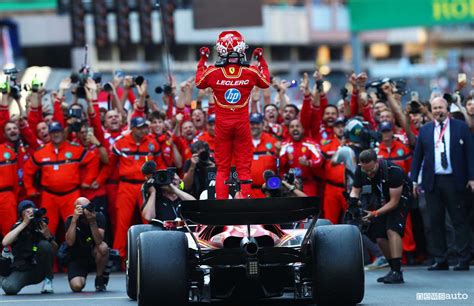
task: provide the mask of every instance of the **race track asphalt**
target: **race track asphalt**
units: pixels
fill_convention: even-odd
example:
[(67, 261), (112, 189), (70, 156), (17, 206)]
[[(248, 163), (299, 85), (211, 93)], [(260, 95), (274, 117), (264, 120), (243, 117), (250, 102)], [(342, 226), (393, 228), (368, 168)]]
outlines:
[[(386, 273), (387, 269), (366, 272), (365, 296), (362, 305), (474, 305), (474, 265), (470, 271), (443, 271), (435, 272), (427, 271), (423, 265), (418, 267), (404, 267), (405, 284), (391, 285), (379, 284), (375, 280)], [(71, 293), (67, 283), (67, 276), (63, 274), (55, 275), (54, 284), (55, 294), (45, 295), (40, 295), (41, 284), (26, 287), (16, 296), (0, 295), (0, 306), (6, 305), (17, 306), (27, 305), (36, 306), (74, 306), (78, 305), (117, 306), (129, 306), (136, 305), (135, 301), (128, 300), (125, 290), (125, 276), (122, 272), (111, 275), (107, 293), (94, 293), (94, 275), (89, 275), (85, 293)], [(432, 301), (434, 300), (417, 300), (417, 294), (432, 293), (431, 297), (441, 298), (447, 294), (454, 294), (459, 297), (468, 299)], [(291, 305), (291, 301), (278, 301), (253, 304), (246, 306), (269, 305)], [(239, 303), (234, 306), (244, 306)], [(420, 296), (428, 297), (426, 294)]]

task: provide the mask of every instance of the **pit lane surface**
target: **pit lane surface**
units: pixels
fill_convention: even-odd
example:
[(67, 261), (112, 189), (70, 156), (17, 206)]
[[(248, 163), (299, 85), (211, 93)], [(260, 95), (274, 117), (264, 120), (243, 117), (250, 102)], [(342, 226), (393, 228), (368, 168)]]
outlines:
[[(366, 272), (366, 279), (365, 296), (361, 305), (474, 305), (474, 268), (472, 265), (470, 271), (447, 271), (433, 272), (427, 271), (425, 267), (404, 267), (405, 284), (397, 285), (386, 285), (377, 283), (376, 279), (386, 273), (387, 269)], [(40, 295), (41, 284), (26, 287), (16, 296), (5, 296), (0, 289), (0, 306), (6, 305), (17, 306), (24, 305), (47, 306), (65, 305), (69, 306), (84, 305), (92, 305), (129, 306), (136, 305), (135, 301), (128, 300), (125, 290), (125, 277), (123, 272), (111, 275), (107, 293), (94, 293), (94, 275), (89, 275), (85, 293), (72, 294), (67, 283), (67, 276), (63, 274), (55, 275), (54, 284), (55, 294), (45, 295)], [(465, 300), (442, 300), (438, 301), (428, 300), (417, 300), (417, 293), (464, 294)], [(259, 303), (254, 305), (246, 304), (246, 306), (269, 305), (292, 305), (290, 301), (276, 301)], [(242, 306), (242, 304), (228, 304), (224, 305)], [(221, 302), (216, 305), (223, 305)]]

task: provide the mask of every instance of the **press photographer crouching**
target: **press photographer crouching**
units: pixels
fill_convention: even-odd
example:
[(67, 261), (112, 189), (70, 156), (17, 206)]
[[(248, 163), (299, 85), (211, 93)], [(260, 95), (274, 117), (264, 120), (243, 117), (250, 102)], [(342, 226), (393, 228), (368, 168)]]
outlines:
[(391, 269), (386, 276), (381, 277), (376, 281), (388, 284), (403, 283), (403, 274), (401, 270), (402, 244), (402, 238), (404, 234), (406, 219), (411, 199), (411, 188), (412, 184), (401, 168), (388, 161), (378, 158), (375, 150), (369, 149), (361, 152), (359, 159), (360, 163), (356, 170), (353, 183), (348, 202), (348, 210), (346, 216), (346, 222), (362, 226), (361, 231), (365, 232), (370, 239), (377, 242), (383, 253), (389, 262)]
[(142, 192), (144, 199), (144, 205), (142, 209), (142, 216), (145, 220), (150, 221), (153, 219), (163, 221), (170, 220), (174, 220), (179, 217), (179, 206), (181, 201), (196, 200), (196, 198), (189, 194), (183, 191), (184, 187), (184, 184), (172, 168), (165, 170), (156, 170), (156, 163), (153, 161), (147, 161), (142, 167), (142, 173), (144, 174), (146, 181), (142, 187)]
[(96, 269), (95, 288), (97, 292), (105, 291), (109, 279), (103, 276), (109, 257), (109, 250), (108, 245), (104, 242), (105, 226), (105, 216), (100, 212), (96, 212), (91, 202), (86, 198), (80, 197), (74, 202), (75, 207), (74, 214), (66, 219), (65, 226), (65, 238), (67, 246), (67, 262), (69, 286), (73, 292), (81, 292), (85, 285), (88, 272), (91, 267), (95, 265)]
[(10, 274), (1, 281), (1, 287), (7, 295), (16, 295), (20, 290), (26, 286), (39, 283), (44, 280), (43, 287), (41, 293), (53, 293), (53, 259), (58, 247), (47, 225), (48, 221), (45, 209), (37, 209), (32, 201), (27, 200), (19, 202), (18, 209), (19, 221), (14, 225), (12, 229), (4, 238), (2, 242), (3, 247), (11, 247), (14, 259), (11, 268)]
[(308, 197), (303, 191), (303, 185), (302, 180), (296, 177), (294, 173), (291, 168), (289, 173), (284, 174), (283, 178), (277, 175), (271, 170), (266, 170), (263, 174), (265, 182), (262, 186), (262, 191), (266, 197)]

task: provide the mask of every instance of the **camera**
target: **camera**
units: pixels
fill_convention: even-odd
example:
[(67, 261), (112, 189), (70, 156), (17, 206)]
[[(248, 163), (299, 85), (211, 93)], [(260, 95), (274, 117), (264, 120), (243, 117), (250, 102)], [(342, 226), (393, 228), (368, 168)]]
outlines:
[(379, 100), (383, 101), (387, 101), (387, 97), (383, 91), (382, 86), (383, 84), (388, 83), (392, 84), (394, 87), (397, 93), (403, 96), (407, 94), (408, 90), (407, 89), (407, 84), (406, 80), (401, 78), (397, 79), (383, 78), (384, 79), (377, 80), (372, 82), (367, 85), (366, 84), (366, 89), (370, 88), (374, 88), (376, 91), (376, 95)]
[(92, 202), (91, 202), (86, 205), (81, 206), (83, 210), (88, 210), (89, 212), (93, 212), (95, 209), (94, 203)]
[(36, 78), (32, 80), (31, 87), (31, 91), (34, 92), (38, 92), (38, 91), (41, 86), (43, 86), (43, 83), (39, 82)]
[(290, 184), (294, 184), (295, 180), (295, 174), (294, 169), (290, 169), (289, 172), (284, 174), (282, 178), (274, 173), (272, 170), (266, 170), (264, 173), (265, 183), (266, 187), (264, 191), (269, 193), (271, 197), (283, 197), (288, 195), (288, 192), (281, 182), (284, 181)]
[(20, 98), (21, 86), (21, 85), (17, 83), (17, 78), (16, 73), (17, 75), (18, 71), (15, 66), (11, 68), (7, 68), (3, 70), (4, 74), (7, 75), (7, 80), (4, 82), (0, 84), (0, 90), (2, 94), (6, 94), (9, 92), (12, 98), (16, 100)]
[(324, 90), (323, 85), (324, 81), (322, 80), (316, 80), (316, 88), (319, 93), (322, 93)]
[(45, 222), (47, 225), (49, 220), (46, 217), (47, 210), (44, 208), (34, 208), (33, 212), (33, 216), (32, 223), (36, 225), (38, 227), (41, 222)]
[(85, 84), (86, 84), (89, 77), (93, 79), (95, 83), (100, 84), (102, 80), (102, 73), (97, 72), (93, 72), (89, 66), (85, 65), (83, 65), (79, 71), (78, 73), (72, 73), (70, 77), (72, 83), (77, 85), (76, 92), (77, 97), (80, 98), (85, 99), (86, 97)]
[(362, 149), (374, 148), (377, 143), (381, 141), (381, 133), (377, 131), (372, 131), (369, 126), (369, 122), (363, 122), (360, 120), (355, 118), (351, 118), (347, 123), (344, 129), (344, 137), (353, 143), (359, 144)]
[(139, 75), (137, 76), (133, 76), (132, 79), (133, 83), (132, 87), (135, 86), (141, 86), (143, 84), (144, 80), (145, 80), (143, 76)]
[(82, 117), (82, 110), (77, 108), (70, 108), (68, 111), (68, 116), (71, 118), (81, 119)]
[(206, 151), (203, 151), (198, 154), (199, 162), (208, 163), (210, 159), (210, 152), (208, 150), (204, 150)]
[(166, 83), (161, 86), (157, 86), (155, 89), (155, 93), (160, 94), (164, 93), (166, 95), (171, 95), (172, 93), (172, 86), (170, 84)]
[(169, 168), (165, 170), (157, 170), (153, 176), (154, 180), (154, 185), (158, 187), (169, 185), (172, 183), (174, 176), (175, 172), (175, 168)]

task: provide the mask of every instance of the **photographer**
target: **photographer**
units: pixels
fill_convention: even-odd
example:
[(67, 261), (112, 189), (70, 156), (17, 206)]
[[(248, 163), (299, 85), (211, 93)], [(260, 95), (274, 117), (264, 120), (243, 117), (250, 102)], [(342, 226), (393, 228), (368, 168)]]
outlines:
[(46, 209), (36, 209), (34, 203), (28, 200), (24, 200), (18, 204), (18, 213), (20, 220), (15, 224), (10, 232), (3, 239), (2, 244), (5, 248), (11, 246), (14, 260), (11, 266), (12, 271), (10, 275), (5, 278), (1, 284), (2, 288), (7, 295), (16, 295), (23, 288), (28, 285), (40, 283), (44, 279), (43, 287), (41, 293), (53, 293), (53, 275), (52, 268), (54, 255), (58, 247), (47, 225), (46, 213)]
[[(360, 163), (356, 170), (352, 189), (350, 195), (348, 205), (348, 212), (353, 218), (353, 220), (360, 219), (365, 223), (370, 223), (367, 235), (379, 245), (385, 257), (388, 259), (391, 269), (388, 274), (378, 279), (377, 281), (390, 284), (404, 282), (401, 270), (402, 244), (402, 239), (404, 232), (410, 197), (411, 192), (409, 186), (412, 184), (404, 174), (402, 169), (387, 161), (378, 159), (375, 151), (371, 149), (362, 151), (359, 158)], [(362, 214), (358, 203), (363, 200)], [(363, 198), (369, 196), (369, 200)]]
[(194, 196), (194, 197), (199, 198), (201, 193), (205, 190), (207, 190), (206, 171), (207, 167), (214, 167), (215, 165), (213, 158), (210, 157), (210, 152), (209, 147), (207, 143), (203, 141), (197, 141), (191, 144), (191, 149), (192, 155), (191, 159), (185, 161), (184, 168), (183, 167), (184, 175), (183, 179), (184, 185), (184, 189)]
[(79, 197), (74, 204), (75, 207), (74, 214), (66, 219), (65, 226), (65, 239), (68, 246), (68, 274), (69, 286), (73, 292), (81, 292), (85, 285), (89, 268), (95, 261), (96, 269), (95, 288), (97, 292), (105, 291), (107, 283), (103, 275), (108, 260), (109, 254), (108, 245), (104, 242), (105, 224), (105, 218), (103, 214), (99, 212), (95, 212), (93, 204), (87, 198)]
[[(153, 219), (162, 220), (175, 220), (179, 215), (177, 210), (179, 205), (182, 200), (196, 200), (196, 198), (182, 190), (183, 184), (178, 175), (168, 170), (152, 171), (146, 171), (145, 168), (147, 167), (156, 169), (156, 163), (153, 167), (152, 162), (146, 162), (142, 168), (142, 171), (145, 175), (147, 182), (142, 187), (145, 205), (142, 208), (142, 216), (145, 220), (149, 221)], [(162, 178), (166, 171), (166, 178)], [(146, 175), (145, 172), (151, 173)], [(157, 176), (161, 176), (158, 179)]]

